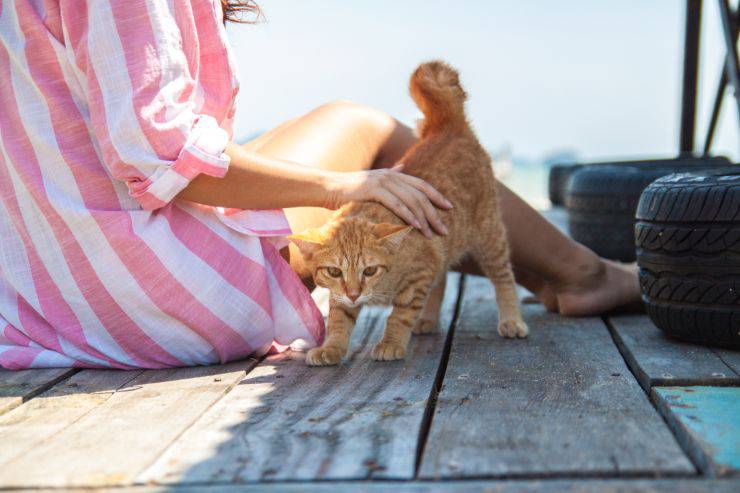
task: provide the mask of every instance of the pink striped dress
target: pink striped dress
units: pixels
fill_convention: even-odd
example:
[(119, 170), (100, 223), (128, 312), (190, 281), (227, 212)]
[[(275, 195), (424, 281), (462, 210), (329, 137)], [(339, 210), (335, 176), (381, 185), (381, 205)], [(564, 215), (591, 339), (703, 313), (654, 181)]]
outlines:
[(288, 345), (316, 346), (323, 335), (323, 319), (304, 286), (278, 253), (290, 229), (282, 211), (225, 211), (173, 199), (198, 173), (222, 177), (230, 164), (224, 149), (230, 137), (238, 83), (218, 0), (1, 0), (0, 5), (0, 366), (10, 369), (62, 367), (159, 368), (220, 363)]

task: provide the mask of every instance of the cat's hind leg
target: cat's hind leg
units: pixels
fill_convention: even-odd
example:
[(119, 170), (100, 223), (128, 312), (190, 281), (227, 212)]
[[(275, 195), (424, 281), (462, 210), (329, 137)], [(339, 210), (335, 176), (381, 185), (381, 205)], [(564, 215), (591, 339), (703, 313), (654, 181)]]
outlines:
[(306, 356), (306, 361), (309, 366), (325, 366), (338, 364), (346, 353), (349, 345), (350, 336), (361, 307), (348, 307), (337, 302), (331, 301), (329, 310), (326, 339), (321, 347), (310, 349)]
[(492, 233), (481, 236), (481, 243), (476, 246), (473, 253), (475, 259), (485, 274), (491, 281), (495, 288), (496, 300), (499, 312), (499, 318), (498, 331), (501, 336), (512, 338), (518, 337), (522, 338), (528, 336), (528, 328), (521, 315), (520, 305), (516, 288), (516, 284), (510, 260), (508, 244), (504, 227), (499, 220), (498, 227), (494, 225)]
[(383, 337), (379, 343), (374, 347), (371, 354), (372, 358), (378, 361), (387, 361), (404, 359), (412, 331), (421, 313), (436, 278), (435, 272), (429, 271), (416, 271), (406, 282), (396, 295), (393, 301), (393, 309), (388, 319)]

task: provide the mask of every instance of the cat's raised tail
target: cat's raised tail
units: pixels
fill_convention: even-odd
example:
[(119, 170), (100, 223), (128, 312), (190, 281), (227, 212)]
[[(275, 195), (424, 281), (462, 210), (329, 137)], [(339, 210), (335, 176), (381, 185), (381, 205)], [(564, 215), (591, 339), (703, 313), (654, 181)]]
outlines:
[(455, 130), (467, 127), (464, 104), (467, 96), (459, 81), (459, 75), (457, 71), (443, 61), (436, 60), (421, 64), (412, 74), (409, 87), (411, 96), (425, 117), (420, 129), (422, 136), (428, 132), (443, 129)]

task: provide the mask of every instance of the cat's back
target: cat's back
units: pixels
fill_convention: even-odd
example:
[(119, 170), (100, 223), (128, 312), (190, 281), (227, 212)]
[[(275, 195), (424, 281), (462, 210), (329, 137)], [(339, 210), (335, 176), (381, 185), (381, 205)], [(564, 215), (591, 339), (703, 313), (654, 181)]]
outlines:
[(404, 224), (402, 220), (389, 209), (383, 205), (379, 203), (371, 201), (363, 201), (361, 202), (352, 202), (343, 207), (338, 213), (338, 218), (347, 217), (359, 217), (374, 223), (385, 223)]
[(471, 130), (463, 132), (451, 132), (428, 136), (412, 147), (404, 158), (404, 172), (427, 181), (455, 205), (474, 207), (487, 197), (493, 188), (494, 177), (490, 157), (480, 144)]

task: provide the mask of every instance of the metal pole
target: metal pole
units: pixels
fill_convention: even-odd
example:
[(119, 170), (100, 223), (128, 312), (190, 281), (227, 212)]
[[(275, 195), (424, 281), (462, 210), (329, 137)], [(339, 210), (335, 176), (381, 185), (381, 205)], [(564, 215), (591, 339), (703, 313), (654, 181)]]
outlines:
[(691, 154), (694, 146), (696, 103), (699, 56), (699, 48), (702, 0), (686, 0), (686, 17), (684, 43), (681, 120), (680, 141), (679, 154)]
[[(718, 84), (705, 140), (704, 145), (703, 154), (707, 156), (711, 148), (719, 116), (724, 98), (725, 91), (728, 83), (727, 74), (728, 68), (727, 61), (724, 61), (722, 70)], [(735, 11), (734, 22), (734, 36), (736, 40), (740, 32), (740, 7)]]
[(716, 93), (714, 103), (704, 144), (703, 155), (707, 156), (709, 153), (713, 139), (725, 91), (727, 84), (727, 74), (724, 68), (722, 72)]
[(718, 0), (719, 7), (727, 52), (727, 56), (725, 66), (725, 72), (729, 81), (732, 85), (734, 89), (734, 93), (738, 110), (738, 115), (740, 119), (740, 68), (738, 60), (738, 54), (736, 46), (735, 23), (729, 7), (728, 0)]

